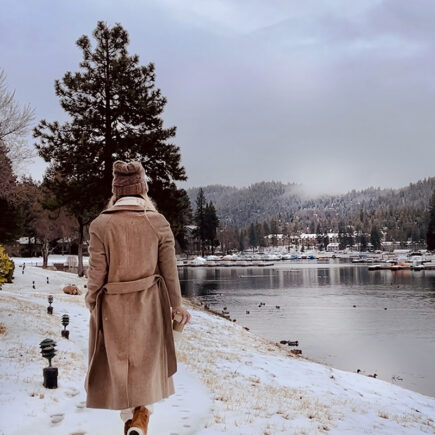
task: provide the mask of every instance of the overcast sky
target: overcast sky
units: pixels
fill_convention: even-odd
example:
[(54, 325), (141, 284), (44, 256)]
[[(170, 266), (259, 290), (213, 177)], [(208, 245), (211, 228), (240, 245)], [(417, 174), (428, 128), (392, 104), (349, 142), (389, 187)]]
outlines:
[[(164, 115), (166, 126), (177, 125), (176, 144), (180, 146), (189, 181), (178, 185), (188, 187), (217, 183), (244, 186), (263, 180), (302, 183), (313, 189), (339, 192), (371, 186), (398, 187), (435, 174), (435, 2), (431, 0), (329, 0), (187, 0), (125, 1), (93, 0), (58, 1), (26, 0), (3, 0), (0, 21), (0, 66), (7, 74), (9, 87), (15, 90), (19, 103), (29, 103), (36, 109), (36, 120), (64, 120), (65, 116), (54, 93), (54, 80), (62, 77), (67, 70), (77, 71), (81, 53), (74, 43), (83, 34), (91, 35), (99, 19), (112, 25), (118, 21), (128, 30), (131, 42), (129, 52), (139, 54), (141, 63), (155, 62), (158, 84), (168, 101)], [(35, 178), (41, 178), (45, 164), (36, 159), (28, 170)]]

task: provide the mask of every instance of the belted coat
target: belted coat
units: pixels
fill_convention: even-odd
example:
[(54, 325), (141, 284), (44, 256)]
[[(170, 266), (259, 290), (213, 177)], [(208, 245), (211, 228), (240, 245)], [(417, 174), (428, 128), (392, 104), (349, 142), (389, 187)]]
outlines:
[(88, 284), (85, 300), (90, 312), (89, 347), (89, 362), (85, 382), (87, 394), (87, 407), (119, 410), (154, 403), (175, 393), (172, 375), (178, 370), (172, 328), (171, 309), (182, 305), (182, 299), (176, 263), (174, 237), (170, 225), (163, 215), (156, 211), (140, 205), (117, 205), (102, 212), (90, 225)]

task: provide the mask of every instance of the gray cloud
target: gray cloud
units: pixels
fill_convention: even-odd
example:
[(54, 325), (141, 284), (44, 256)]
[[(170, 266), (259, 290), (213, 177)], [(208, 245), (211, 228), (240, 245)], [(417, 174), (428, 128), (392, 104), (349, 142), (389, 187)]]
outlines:
[[(27, 1), (14, 3), (10, 0), (6, 6), (9, 15), (0, 19), (0, 37), (1, 63), (20, 100), (36, 107), (38, 118), (65, 119), (53, 91), (53, 82), (68, 70), (76, 70), (80, 54), (73, 43), (82, 33), (90, 34), (98, 19), (122, 23), (130, 33), (131, 41), (130, 51), (139, 53), (142, 63), (156, 62), (158, 84), (168, 99), (165, 121), (178, 127), (176, 142), (181, 147), (182, 159), (189, 177), (188, 186), (221, 183), (241, 186), (262, 180), (299, 181), (314, 189), (341, 191), (375, 185), (396, 187), (424, 177), (434, 175), (435, 99), (435, 60), (432, 55), (435, 41), (435, 4), (425, 0), (410, 2), (404, 0), (336, 2), (310, 0), (305, 2), (273, 1), (189, 1), (163, 0), (159, 2), (85, 2), (46, 4)], [(32, 170), (35, 175), (41, 175), (43, 165), (36, 163)]]

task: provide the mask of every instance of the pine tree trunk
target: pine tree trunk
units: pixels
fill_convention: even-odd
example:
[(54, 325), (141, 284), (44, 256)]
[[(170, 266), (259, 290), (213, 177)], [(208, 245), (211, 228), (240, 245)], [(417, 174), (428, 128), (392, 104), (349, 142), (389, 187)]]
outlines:
[(80, 218), (78, 219), (79, 225), (79, 233), (78, 254), (78, 276), (81, 277), (84, 275), (83, 258), (83, 253), (84, 227), (83, 222)]
[(44, 269), (47, 268), (48, 264), (49, 248), (49, 240), (45, 238), (44, 238), (42, 247), (43, 263), (43, 267)]

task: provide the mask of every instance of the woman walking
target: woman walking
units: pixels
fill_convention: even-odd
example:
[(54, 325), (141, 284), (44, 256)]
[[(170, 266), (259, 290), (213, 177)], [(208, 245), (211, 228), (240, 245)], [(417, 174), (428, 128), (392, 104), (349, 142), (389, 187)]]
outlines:
[(154, 403), (175, 393), (172, 375), (178, 370), (172, 328), (172, 319), (178, 312), (182, 317), (182, 322), (189, 323), (191, 315), (183, 307), (176, 262), (174, 238), (170, 225), (163, 215), (158, 212), (147, 194), (148, 188), (144, 169), (141, 163), (116, 161), (113, 166), (112, 198), (108, 207), (90, 225), (88, 288), (85, 300), (90, 312), (89, 363), (85, 384), (87, 395), (87, 407), (121, 410), (121, 417), (125, 423), (125, 435), (145, 435)]

